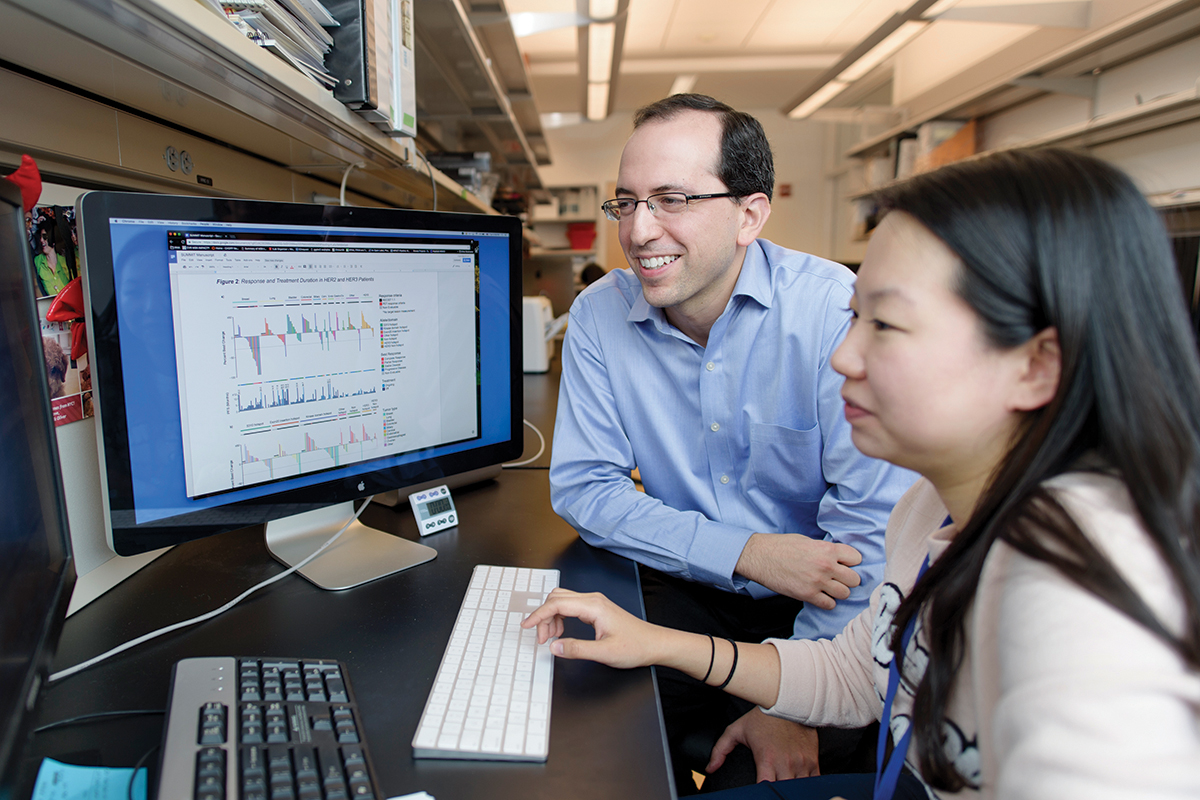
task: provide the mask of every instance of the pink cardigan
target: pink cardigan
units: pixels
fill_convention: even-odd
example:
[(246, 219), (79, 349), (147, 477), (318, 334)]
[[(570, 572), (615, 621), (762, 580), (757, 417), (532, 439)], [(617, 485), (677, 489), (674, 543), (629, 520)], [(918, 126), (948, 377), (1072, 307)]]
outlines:
[[(1200, 798), (1200, 677), (1151, 633), (1044, 565), (999, 542), (989, 554), (968, 620), (968, 648), (949, 710), (947, 745), (960, 772), (981, 789), (951, 796), (1013, 799)], [(887, 563), (883, 583), (873, 592), (870, 606), (832, 641), (770, 640), (779, 653), (782, 669), (779, 699), (769, 714), (816, 726), (858, 727), (880, 718), (887, 684), (891, 620), (926, 557), (939, 558), (957, 530), (940, 526), (948, 514), (931, 484), (922, 479), (896, 504), (887, 529)], [(1182, 603), (1165, 567), (1144, 532), (1122, 484), (1114, 478), (1074, 472), (1050, 481), (1061, 503), (1172, 632), (1180, 632), (1184, 618)], [(912, 697), (901, 687), (893, 708), (891, 727), (896, 738), (908, 728)], [(906, 654), (906, 663), (921, 663), (926, 657), (920, 624)], [(915, 742), (907, 760), (915, 773)]]

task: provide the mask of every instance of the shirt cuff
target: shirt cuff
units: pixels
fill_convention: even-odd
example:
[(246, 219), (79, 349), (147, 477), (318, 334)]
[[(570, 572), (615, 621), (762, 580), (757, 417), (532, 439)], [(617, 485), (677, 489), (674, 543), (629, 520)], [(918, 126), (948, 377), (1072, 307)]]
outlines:
[(742, 591), (750, 581), (734, 574), (737, 563), (753, 531), (711, 521), (704, 521), (688, 555), (691, 579), (732, 591)]

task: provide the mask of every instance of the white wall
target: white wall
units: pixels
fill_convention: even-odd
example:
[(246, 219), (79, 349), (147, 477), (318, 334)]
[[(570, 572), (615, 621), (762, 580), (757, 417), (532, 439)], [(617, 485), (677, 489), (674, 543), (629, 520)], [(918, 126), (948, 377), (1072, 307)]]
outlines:
[[(829, 216), (833, 211), (825, 184), (825, 123), (790, 120), (773, 109), (744, 109), (761, 121), (773, 148), (776, 170), (776, 194), (764, 236), (783, 246), (829, 257), (828, 234)], [(613, 115), (605, 121), (547, 130), (546, 135), (553, 164), (539, 168), (543, 183), (548, 186), (595, 184), (603, 191), (605, 183), (616, 179), (622, 149), (632, 130), (632, 115), (626, 112)], [(785, 183), (792, 185), (792, 195), (786, 198), (779, 196), (778, 186)]]
[[(776, 171), (776, 187), (771, 216), (764, 231), (764, 237), (786, 247), (830, 258), (828, 230), (830, 218), (834, 211), (826, 184), (825, 167), (826, 123), (785, 118), (777, 109), (750, 111), (761, 121), (773, 148)], [(780, 184), (791, 184), (792, 192), (790, 198), (779, 195)]]
[(585, 185), (598, 185), (602, 191), (605, 183), (616, 179), (620, 158), (624, 145), (632, 130), (632, 115), (628, 113), (615, 113), (606, 120), (544, 130), (552, 161), (550, 165), (538, 167), (543, 184), (549, 187)]

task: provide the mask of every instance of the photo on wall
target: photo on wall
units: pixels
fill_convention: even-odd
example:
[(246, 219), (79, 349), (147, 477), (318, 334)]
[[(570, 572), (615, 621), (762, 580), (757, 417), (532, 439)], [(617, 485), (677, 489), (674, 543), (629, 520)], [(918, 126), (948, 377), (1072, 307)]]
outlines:
[(34, 206), (27, 218), (27, 230), (31, 250), (45, 364), (50, 387), (53, 418), (57, 426), (92, 416), (91, 380), (87, 349), (82, 293), (78, 278), (80, 270), (74, 208), (61, 206)]

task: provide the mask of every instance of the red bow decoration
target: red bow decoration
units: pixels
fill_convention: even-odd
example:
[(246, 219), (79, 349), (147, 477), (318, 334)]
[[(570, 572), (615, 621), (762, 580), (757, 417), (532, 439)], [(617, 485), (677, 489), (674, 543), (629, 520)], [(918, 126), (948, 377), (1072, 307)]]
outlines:
[(39, 199), (42, 187), (42, 182), (39, 171), (33, 158), (27, 154), (23, 154), (21, 158), (21, 165), (16, 171), (5, 178), (18, 186), (21, 191), (23, 208), (26, 213), (30, 212)]
[(77, 360), (88, 352), (88, 348), (86, 336), (85, 307), (82, 290), (81, 279), (77, 277), (69, 282), (60, 292), (52, 302), (46, 316), (48, 321), (61, 322), (71, 322), (71, 360)]

